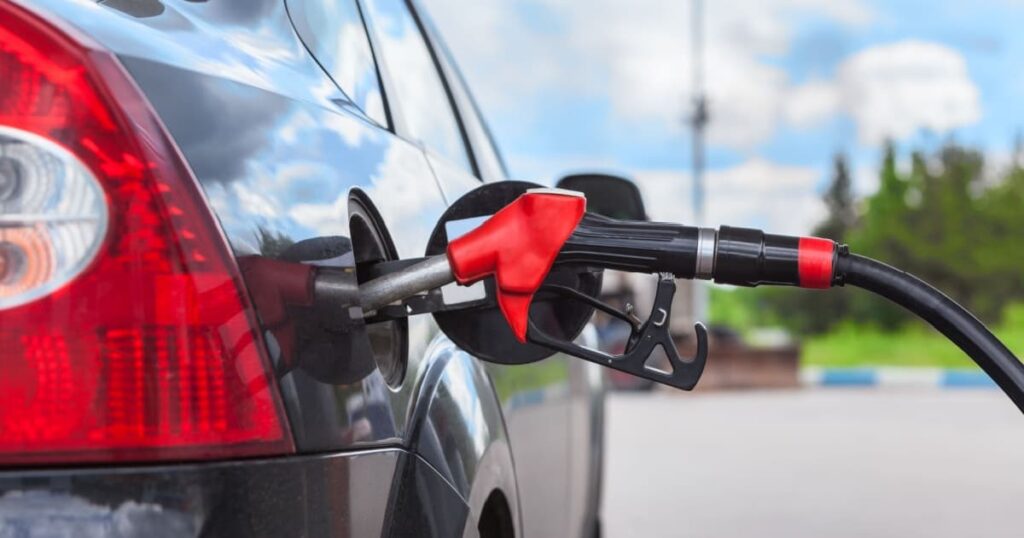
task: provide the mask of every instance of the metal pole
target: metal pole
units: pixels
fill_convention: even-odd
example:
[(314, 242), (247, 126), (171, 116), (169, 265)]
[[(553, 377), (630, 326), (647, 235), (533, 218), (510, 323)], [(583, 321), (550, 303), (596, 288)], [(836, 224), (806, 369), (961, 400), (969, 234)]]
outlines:
[[(705, 129), (709, 118), (703, 84), (703, 0), (692, 0), (691, 25), (692, 85), (693, 94), (692, 99), (694, 110), (690, 120), (692, 131), (692, 188), (694, 226), (705, 226), (705, 197), (704, 174), (705, 161), (704, 144)], [(693, 295), (693, 315), (696, 320), (705, 320), (708, 300), (708, 290), (705, 283), (694, 281), (692, 285)]]

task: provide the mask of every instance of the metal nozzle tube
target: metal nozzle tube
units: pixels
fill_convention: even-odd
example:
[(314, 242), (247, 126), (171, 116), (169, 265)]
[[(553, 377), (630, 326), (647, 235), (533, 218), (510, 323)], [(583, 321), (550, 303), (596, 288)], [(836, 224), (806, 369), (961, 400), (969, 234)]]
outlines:
[(442, 254), (427, 259), (421, 262), (396, 272), (388, 274), (362, 284), (359, 288), (361, 304), (364, 312), (370, 312), (375, 311), (381, 307), (431, 289), (437, 288), (455, 281), (447, 256)]

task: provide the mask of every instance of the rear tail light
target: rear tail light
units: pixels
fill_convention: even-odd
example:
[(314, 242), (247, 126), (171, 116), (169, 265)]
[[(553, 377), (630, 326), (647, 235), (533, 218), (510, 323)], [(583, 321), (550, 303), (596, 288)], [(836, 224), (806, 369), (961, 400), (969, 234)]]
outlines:
[(81, 37), (57, 28), (10, 2), (0, 2), (0, 464), (198, 459), (277, 454), (294, 451), (276, 391), (237, 268), (195, 182), (153, 111), (114, 57)]

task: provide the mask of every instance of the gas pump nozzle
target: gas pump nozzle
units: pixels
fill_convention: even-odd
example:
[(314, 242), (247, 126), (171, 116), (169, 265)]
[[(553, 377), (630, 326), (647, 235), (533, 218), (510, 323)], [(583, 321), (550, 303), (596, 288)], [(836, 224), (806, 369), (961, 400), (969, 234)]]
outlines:
[[(736, 229), (715, 230), (674, 224), (616, 220), (585, 212), (585, 199), (578, 193), (556, 189), (535, 189), (526, 192), (469, 233), (450, 242), (446, 254), (428, 258), (363, 284), (360, 290), (364, 311), (370, 312), (419, 293), (454, 282), (467, 285), (493, 275), (496, 282), (496, 301), (519, 342), (529, 342), (682, 389), (692, 389), (702, 373), (707, 357), (707, 331), (701, 323), (695, 325), (697, 349), (694, 358), (681, 360), (669, 331), (672, 299), (676, 290), (674, 278), (716, 279), (716, 257), (755, 257), (763, 271), (722, 273), (723, 282), (750, 286), (762, 282), (798, 284), (798, 240), (760, 236)], [(613, 355), (553, 336), (529, 318), (530, 305), (537, 291), (585, 303), (629, 324), (632, 333), (623, 354)], [(646, 320), (638, 322), (632, 315), (569, 287), (542, 284), (549, 271), (556, 265), (573, 265), (660, 275), (652, 311)], [(648, 359), (660, 346), (672, 367), (667, 370), (650, 367)], [(728, 239), (723, 250), (719, 244), (720, 232)], [(826, 281), (831, 279), (831, 263), (827, 266)], [(793, 245), (792, 253), (779, 247)]]
[[(697, 353), (689, 362), (680, 360), (668, 331), (675, 278), (700, 279), (739, 286), (780, 285), (819, 289), (848, 285), (864, 288), (893, 301), (922, 317), (974, 359), (1024, 412), (1024, 365), (970, 313), (936, 289), (908, 274), (876, 261), (850, 253), (847, 247), (827, 239), (767, 234), (759, 230), (723, 226), (716, 230), (669, 223), (617, 220), (585, 212), (586, 200), (578, 193), (556, 189), (530, 189), (472, 231), (449, 242), (445, 254), (421, 260), (361, 285), (363, 310), (370, 311), (451, 282), (467, 285), (493, 276), (497, 303), (518, 342), (535, 344), (679, 388), (692, 389), (702, 373), (707, 354), (707, 334), (702, 324), (696, 324)], [(623, 354), (614, 356), (550, 335), (530, 318), (530, 306), (538, 292), (581, 302), (631, 324), (632, 334)], [(543, 283), (549, 272), (563, 265), (660, 274), (653, 310), (646, 320), (638, 323), (628, 314), (570, 287)], [(671, 362), (672, 370), (667, 373), (647, 366), (647, 359), (660, 346)], [(437, 311), (420, 305), (419, 309), (406, 308), (411, 312)]]

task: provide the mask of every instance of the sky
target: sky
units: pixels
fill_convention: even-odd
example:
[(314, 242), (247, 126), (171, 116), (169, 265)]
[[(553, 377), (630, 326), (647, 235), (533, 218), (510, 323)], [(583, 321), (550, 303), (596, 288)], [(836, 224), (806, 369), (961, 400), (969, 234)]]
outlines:
[[(754, 226), (779, 233), (807, 233), (826, 213), (820, 197), (829, 182), (834, 154), (844, 152), (850, 160), (856, 193), (862, 197), (875, 190), (883, 140), (892, 139), (905, 156), (911, 149), (930, 149), (952, 140), (982, 149), (994, 168), (1009, 161), (1015, 138), (1024, 124), (1018, 111), (1024, 90), (1024, 31), (1024, 2), (1009, 0), (950, 1), (790, 0), (704, 1), (705, 83), (709, 107), (706, 225)], [(514, 178), (550, 183), (569, 172), (600, 171), (619, 173), (638, 181), (653, 219), (678, 221), (691, 219), (690, 134), (686, 125), (693, 91), (689, 0), (421, 0), (446, 39), (488, 120)]]

